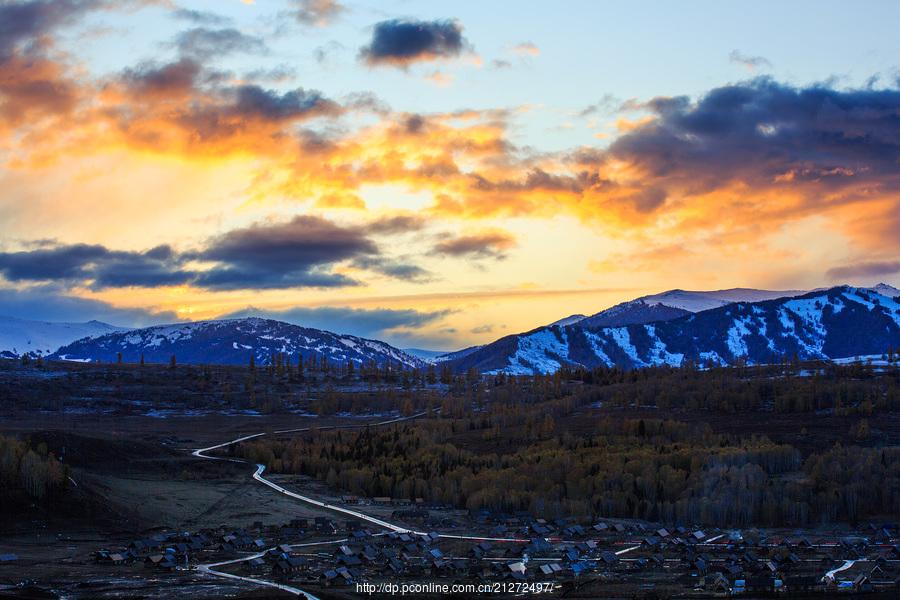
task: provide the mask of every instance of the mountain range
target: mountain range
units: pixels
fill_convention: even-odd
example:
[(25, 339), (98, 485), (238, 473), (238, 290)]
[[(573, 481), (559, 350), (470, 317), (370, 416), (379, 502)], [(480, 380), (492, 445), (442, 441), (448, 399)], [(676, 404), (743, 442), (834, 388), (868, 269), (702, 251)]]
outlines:
[(114, 361), (121, 352), (124, 361), (167, 362), (173, 354), (179, 363), (246, 364), (252, 354), (258, 364), (266, 364), (274, 353), (284, 353), (294, 361), (300, 356), (326, 357), (331, 361), (391, 363), (420, 368), (430, 363), (444, 363), (459, 371), (472, 368), (491, 373), (527, 374), (552, 372), (564, 365), (591, 367), (600, 365), (630, 368), (662, 364), (679, 365), (685, 362), (731, 364), (741, 360), (753, 363), (767, 362), (786, 355), (807, 358), (833, 359), (884, 353), (889, 346), (900, 347), (900, 290), (883, 283), (870, 289), (844, 286), (807, 292), (799, 290), (776, 291), (741, 288), (715, 291), (672, 290), (631, 300), (589, 316), (575, 314), (529, 332), (507, 336), (485, 345), (445, 353), (419, 349), (402, 350), (379, 341), (255, 317), (201, 321), (126, 330), (97, 320), (84, 323), (49, 323), (0, 316), (0, 358), (13, 358), (26, 353), (56, 359), (84, 361)]
[(795, 355), (804, 359), (831, 359), (884, 353), (891, 347), (900, 347), (900, 290), (883, 284), (871, 289), (842, 286), (810, 292), (773, 292), (757, 290), (726, 290), (719, 292), (688, 292), (677, 290), (624, 303), (569, 325), (549, 325), (525, 333), (502, 338), (450, 363), (455, 370), (477, 369), (489, 373), (528, 374), (553, 372), (564, 365), (590, 367), (601, 366), (632, 368), (665, 364), (678, 366), (690, 361), (700, 364), (764, 363)]

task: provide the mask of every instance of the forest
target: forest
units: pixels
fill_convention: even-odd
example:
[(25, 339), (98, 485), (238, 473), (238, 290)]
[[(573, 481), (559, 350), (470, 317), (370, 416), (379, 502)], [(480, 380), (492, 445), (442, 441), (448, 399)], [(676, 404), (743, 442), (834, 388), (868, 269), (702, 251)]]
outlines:
[[(379, 430), (321, 431), (287, 440), (263, 439), (242, 444), (236, 452), (277, 472), (312, 476), (339, 490), (368, 497), (423, 498), (430, 503), (503, 512), (526, 511), (540, 517), (615, 517), (722, 525), (795, 526), (864, 520), (900, 514), (900, 449), (872, 434), (869, 416), (897, 408), (898, 380), (896, 371), (881, 373), (869, 368), (840, 367), (807, 374), (734, 369), (650, 369), (638, 371), (603, 370), (524, 378), (489, 377), (441, 400), (439, 418), (410, 422)], [(829, 413), (844, 421), (842, 439), (809, 453), (784, 440), (777, 444), (763, 433), (715, 433), (707, 422), (677, 419), (688, 412), (767, 413), (776, 421), (780, 412)], [(659, 418), (626, 418), (622, 408), (653, 407)]]

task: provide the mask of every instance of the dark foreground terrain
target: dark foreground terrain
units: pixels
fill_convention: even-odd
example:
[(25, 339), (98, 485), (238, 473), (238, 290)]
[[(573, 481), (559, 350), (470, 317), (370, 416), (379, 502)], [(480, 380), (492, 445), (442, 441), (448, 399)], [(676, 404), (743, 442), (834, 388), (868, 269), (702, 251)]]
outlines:
[(791, 597), (896, 597), (900, 565), (900, 412), (897, 371), (888, 366), (793, 364), (751, 369), (564, 372), (552, 377), (513, 378), (379, 370), (361, 373), (333, 367), (300, 373), (287, 368), (108, 365), (0, 362), (0, 598), (275, 598), (307, 593), (320, 598), (385, 597), (404, 593), (409, 597), (536, 596), (584, 598)]

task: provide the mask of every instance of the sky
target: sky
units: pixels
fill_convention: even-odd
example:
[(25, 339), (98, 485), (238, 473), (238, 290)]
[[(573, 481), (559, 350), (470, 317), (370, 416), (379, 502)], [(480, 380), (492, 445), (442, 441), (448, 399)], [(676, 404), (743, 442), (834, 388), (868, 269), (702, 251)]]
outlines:
[(900, 2), (789, 2), (728, 3), (722, 2), (469, 2), (301, 0), (0, 0), (0, 315), (55, 321), (101, 319), (124, 327), (255, 314), (384, 340), (400, 346), (452, 350), (534, 328), (574, 313), (592, 314), (624, 300), (669, 289), (806, 289), (836, 285), (900, 284), (900, 37)]

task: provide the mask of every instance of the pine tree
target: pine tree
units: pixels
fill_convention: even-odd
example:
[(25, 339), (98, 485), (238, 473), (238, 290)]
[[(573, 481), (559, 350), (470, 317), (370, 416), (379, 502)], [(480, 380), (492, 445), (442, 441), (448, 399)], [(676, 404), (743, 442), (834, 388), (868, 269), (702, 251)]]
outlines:
[(177, 365), (176, 357), (173, 353), (170, 358), (170, 362), (169, 365), (170, 369), (175, 369)]

